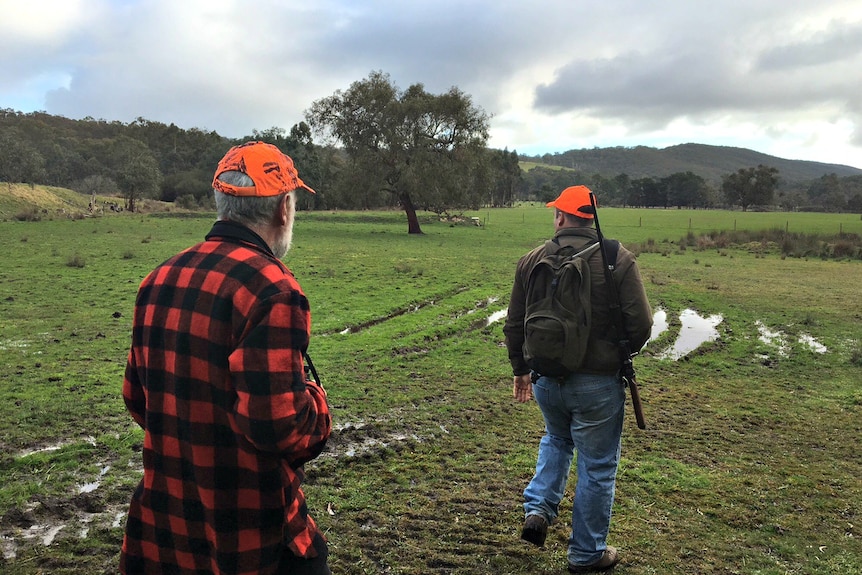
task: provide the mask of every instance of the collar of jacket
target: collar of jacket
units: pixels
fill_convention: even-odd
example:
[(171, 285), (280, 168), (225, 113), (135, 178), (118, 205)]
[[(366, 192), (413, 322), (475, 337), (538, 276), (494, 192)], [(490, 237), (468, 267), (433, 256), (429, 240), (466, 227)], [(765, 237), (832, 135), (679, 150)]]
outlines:
[(249, 228), (239, 223), (227, 220), (217, 220), (211, 230), (204, 238), (207, 240), (219, 239), (235, 243), (245, 243), (252, 244), (273, 258), (275, 257), (271, 249), (265, 241), (255, 232)]
[(593, 240), (598, 240), (597, 230), (593, 227), (566, 227), (557, 231), (554, 236), (554, 240), (564, 237), (581, 237)]

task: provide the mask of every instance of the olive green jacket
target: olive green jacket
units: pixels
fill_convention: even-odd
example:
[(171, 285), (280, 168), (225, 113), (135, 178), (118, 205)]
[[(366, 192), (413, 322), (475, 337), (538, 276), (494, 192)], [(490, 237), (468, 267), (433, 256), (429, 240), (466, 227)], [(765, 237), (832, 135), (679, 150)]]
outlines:
[[(621, 363), (618, 343), (621, 338), (611, 324), (609, 308), (611, 295), (607, 289), (601, 252), (597, 250), (588, 257), (591, 281), (592, 326), (584, 365), (581, 371), (586, 373), (613, 374), (619, 370)], [(652, 313), (634, 255), (620, 244), (614, 276), (620, 297), (621, 308), (631, 351), (639, 351), (649, 338), (652, 325)], [(506, 320), (503, 329), (510, 362), (515, 375), (522, 375), (530, 372), (523, 355), (526, 285), (531, 269), (545, 254), (544, 243), (523, 256), (518, 262)], [(597, 240), (597, 231), (591, 227), (571, 227), (560, 229), (554, 236), (562, 246), (573, 245), (577, 251)]]

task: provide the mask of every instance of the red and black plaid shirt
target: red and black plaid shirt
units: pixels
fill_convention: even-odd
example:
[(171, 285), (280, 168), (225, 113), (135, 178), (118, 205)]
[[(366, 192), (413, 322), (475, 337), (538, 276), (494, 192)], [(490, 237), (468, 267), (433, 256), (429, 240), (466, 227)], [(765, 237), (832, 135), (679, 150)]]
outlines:
[(133, 418), (145, 431), (143, 451), (144, 476), (131, 501), (121, 556), (122, 573), (210, 573), (233, 574), (272, 573), (284, 552), (311, 558), (326, 553), (326, 541), (309, 515), (301, 488), (302, 464), (320, 454), (332, 428), (324, 389), (306, 379), (302, 356), (310, 337), (310, 305), (295, 279), (255, 232), (232, 222), (217, 222), (205, 241), (181, 253), (159, 266), (142, 282), (136, 302), (131, 346), (123, 387), (124, 401)]

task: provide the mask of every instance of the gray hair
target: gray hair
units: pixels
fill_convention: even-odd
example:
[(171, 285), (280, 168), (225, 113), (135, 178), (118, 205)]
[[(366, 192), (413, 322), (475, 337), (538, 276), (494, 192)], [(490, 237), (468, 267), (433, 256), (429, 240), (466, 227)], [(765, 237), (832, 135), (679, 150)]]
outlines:
[[(282, 195), (261, 197), (255, 196), (236, 196), (223, 193), (217, 190), (213, 190), (216, 204), (218, 220), (230, 220), (248, 226), (264, 225), (270, 222), (281, 200)], [(251, 187), (255, 185), (252, 179), (246, 174), (236, 171), (228, 171), (219, 175), (218, 179), (230, 185), (242, 187)]]
[(558, 208), (555, 208), (555, 217), (558, 217), (559, 215), (563, 215), (565, 220), (570, 227), (592, 227), (594, 219), (583, 218), (563, 211)]

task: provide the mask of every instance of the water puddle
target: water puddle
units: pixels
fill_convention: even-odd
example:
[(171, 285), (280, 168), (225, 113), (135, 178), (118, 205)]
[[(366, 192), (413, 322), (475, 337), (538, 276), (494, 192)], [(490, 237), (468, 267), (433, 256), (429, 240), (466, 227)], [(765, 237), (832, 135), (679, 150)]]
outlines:
[(21, 452), (17, 455), (18, 458), (22, 458), (30, 456), (38, 453), (42, 453), (56, 451), (69, 444), (69, 443), (64, 441), (59, 443), (36, 449), (29, 450)]
[(667, 320), (667, 313), (663, 308), (659, 308), (654, 312), (653, 319), (653, 325), (651, 329), (651, 333), (647, 343), (656, 339), (665, 331), (670, 327)]
[(15, 558), (17, 554), (17, 545), (15, 540), (5, 535), (0, 535), (0, 547), (2, 550), (2, 557), (6, 560), (10, 560)]
[[(677, 360), (692, 352), (704, 343), (718, 339), (719, 335), (715, 328), (723, 321), (723, 316), (719, 314), (703, 318), (695, 310), (687, 309), (679, 315), (682, 326), (680, 334), (672, 347), (657, 357)], [(648, 342), (656, 339), (663, 333), (669, 329), (669, 325), (666, 310), (659, 308), (653, 314), (653, 324)], [(508, 314), (508, 307), (489, 315), (484, 321), (475, 323), (474, 328), (487, 327), (506, 318)], [(497, 299), (491, 298), (487, 303), (493, 303)], [(476, 310), (471, 310), (467, 313), (472, 313)]]
[[(473, 329), (480, 329), (496, 323), (501, 320), (506, 318), (509, 313), (509, 308), (503, 308), (502, 310), (496, 311), (483, 320), (479, 321), (473, 323)], [(467, 310), (467, 315), (473, 314), (482, 309), (485, 309), (501, 300), (499, 298), (492, 296), (487, 299), (476, 304), (476, 305), (473, 309)]]
[[(96, 481), (84, 484), (79, 486), (78, 491), (79, 494), (90, 493), (94, 491), (99, 488), (101, 484), (101, 480), (96, 480)], [(100, 470), (99, 478), (102, 478), (110, 470), (110, 466), (106, 465)]]
[(333, 426), (333, 433), (326, 447), (320, 456), (321, 459), (340, 458), (352, 459), (370, 455), (389, 448), (397, 449), (399, 445), (422, 442), (423, 438), (404, 429), (384, 430), (380, 425), (386, 422), (387, 418), (367, 422), (361, 420)]
[[(770, 330), (759, 319), (756, 323), (759, 335), (758, 339), (765, 344), (776, 347), (778, 355), (782, 357), (788, 357), (791, 350), (791, 346), (787, 336), (784, 332)], [(798, 343), (813, 353), (824, 354), (828, 352), (828, 348), (813, 337), (807, 334), (802, 334), (797, 338)]]
[(672, 346), (657, 356), (661, 359), (670, 359), (677, 360), (684, 357), (705, 343), (713, 341), (720, 337), (716, 328), (723, 320), (722, 314), (716, 314), (705, 317), (700, 316), (695, 310), (687, 309), (680, 313), (681, 328), (678, 337)]
[[(20, 452), (15, 456), (18, 458), (22, 458), (31, 456), (35, 454), (56, 451), (68, 446), (72, 445), (76, 442), (68, 441), (60, 441), (60, 442), (35, 449), (27, 450)], [(95, 437), (89, 436), (84, 440), (92, 446), (96, 445)]]
[[(42, 544), (46, 546), (51, 545), (59, 532), (66, 527), (64, 525), (60, 525), (49, 528), (41, 537)], [(36, 526), (35, 525), (30, 528), (33, 530), (39, 530), (44, 529), (44, 527)]]
[(506, 318), (508, 314), (508, 308), (495, 312), (488, 317), (485, 323), (486, 327), (491, 325)]
[(827, 347), (819, 342), (811, 336), (806, 334), (799, 335), (799, 343), (800, 343), (808, 347), (812, 351), (816, 353), (823, 354), (827, 353), (828, 350)]
[(758, 340), (766, 344), (777, 347), (779, 356), (787, 357), (789, 353), (789, 348), (786, 337), (780, 331), (773, 331), (766, 327), (764, 323), (758, 320), (755, 324), (759, 334)]
[(384, 322), (406, 314), (416, 312), (424, 308), (436, 304), (435, 300), (429, 300), (425, 302), (410, 305), (404, 308), (398, 309), (394, 311), (387, 316), (373, 319), (355, 326), (350, 326), (338, 332), (341, 336), (359, 332), (363, 330), (380, 324)]

